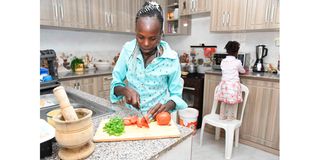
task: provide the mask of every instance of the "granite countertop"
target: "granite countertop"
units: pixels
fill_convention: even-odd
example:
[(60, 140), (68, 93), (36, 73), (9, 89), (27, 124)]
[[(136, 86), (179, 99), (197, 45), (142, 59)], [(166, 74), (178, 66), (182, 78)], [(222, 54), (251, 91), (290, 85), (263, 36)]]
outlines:
[[(107, 160), (115, 160), (120, 159), (133, 160), (137, 160), (156, 159), (162, 154), (171, 149), (178, 144), (183, 141), (190, 136), (192, 136), (192, 129), (178, 125), (177, 125), (179, 130), (181, 134), (181, 137), (177, 138), (158, 139), (150, 140), (125, 141), (117, 142), (109, 142), (95, 143), (95, 151), (86, 159), (92, 159), (96, 160), (100, 159)], [(80, 97), (108, 107), (116, 112), (112, 114), (100, 116), (92, 119), (94, 126), (94, 134), (101, 120), (109, 118), (115, 116), (119, 116), (124, 117), (130, 115), (133, 111), (124, 107), (120, 107), (119, 105), (110, 103), (110, 101), (69, 87), (65, 87), (66, 91), (70, 93), (75, 94)], [(54, 142), (53, 147), (53, 156), (44, 158), (44, 160), (53, 160), (59, 159), (58, 154), (57, 155), (59, 149), (58, 144)]]
[(110, 75), (112, 75), (112, 68), (103, 70), (96, 69), (92, 69), (86, 70), (83, 72), (77, 72), (79, 73), (70, 71), (60, 72), (58, 73), (59, 79), (60, 80), (65, 80), (81, 78), (97, 76)]
[[(267, 80), (272, 81), (279, 82), (280, 78), (280, 76), (281, 75), (272, 73), (264, 72), (255, 72), (249, 71), (249, 73), (243, 74), (239, 74), (240, 78), (242, 78), (240, 77), (254, 79), (263, 80)], [(204, 73), (207, 74), (209, 74), (222, 75), (222, 74), (221, 70), (208, 70)]]

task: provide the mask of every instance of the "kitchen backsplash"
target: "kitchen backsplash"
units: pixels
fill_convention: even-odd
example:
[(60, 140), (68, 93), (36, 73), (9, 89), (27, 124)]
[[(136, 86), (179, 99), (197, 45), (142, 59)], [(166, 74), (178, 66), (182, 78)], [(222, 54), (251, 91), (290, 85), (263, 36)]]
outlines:
[[(54, 49), (56, 52), (58, 57), (63, 53), (70, 55), (81, 57), (88, 54), (97, 60), (99, 59), (112, 62), (113, 57), (120, 51), (125, 42), (132, 40), (136, 36), (132, 34), (114, 33), (92, 32), (46, 29), (40, 29), (40, 49)], [(255, 59), (255, 46), (259, 44), (265, 44), (269, 50), (268, 55), (264, 60), (265, 63), (270, 63), (276, 66), (279, 58), (279, 48), (276, 44), (276, 42), (279, 38), (279, 32), (252, 32), (230, 33), (215, 33), (209, 31), (210, 25), (210, 17), (192, 18), (192, 30), (191, 35), (185, 36), (165, 36), (164, 39), (169, 42), (170, 46), (180, 54), (184, 52), (190, 53), (190, 45), (198, 45), (202, 43), (209, 45), (217, 45), (217, 52), (225, 52), (224, 47), (229, 40), (235, 40), (240, 42), (240, 52), (250, 53), (253, 60)], [(61, 58), (58, 62), (62, 63)]]

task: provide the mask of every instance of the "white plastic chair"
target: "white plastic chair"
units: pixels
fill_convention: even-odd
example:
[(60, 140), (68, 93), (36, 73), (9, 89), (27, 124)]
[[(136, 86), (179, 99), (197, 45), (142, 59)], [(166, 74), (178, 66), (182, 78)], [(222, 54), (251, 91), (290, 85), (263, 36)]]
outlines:
[[(216, 114), (217, 107), (218, 105), (218, 101), (214, 100), (211, 112), (210, 114), (204, 116), (203, 118), (200, 136), (200, 146), (202, 145), (203, 135), (205, 124), (208, 124), (216, 127), (215, 138), (217, 140), (219, 139), (220, 135), (220, 128), (224, 129), (226, 134), (225, 139), (225, 159), (230, 159), (232, 154), (233, 144), (233, 139), (235, 135), (235, 146), (238, 147), (239, 137), (239, 129), (242, 123), (244, 111), (246, 106), (249, 90), (245, 85), (241, 84), (241, 89), (243, 93), (244, 91), (244, 96), (242, 104), (241, 115), (239, 121), (238, 119), (234, 120), (220, 120), (219, 118), (219, 114)], [(226, 105), (228, 104), (221, 103), (221, 105)], [(215, 88), (215, 92), (217, 90), (218, 86)]]

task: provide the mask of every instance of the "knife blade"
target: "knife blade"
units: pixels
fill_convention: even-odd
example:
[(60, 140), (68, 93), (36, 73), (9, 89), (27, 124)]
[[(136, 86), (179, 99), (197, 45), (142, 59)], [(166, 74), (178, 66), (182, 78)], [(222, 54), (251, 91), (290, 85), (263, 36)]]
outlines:
[[(147, 120), (146, 117), (148, 115), (143, 115), (142, 111), (141, 110), (141, 109), (138, 110), (138, 109), (134, 107), (135, 109), (138, 113), (138, 117), (142, 117), (142, 119), (140, 119), (145, 121), (148, 128), (149, 128), (149, 124), (150, 120)], [(140, 103), (138, 100), (138, 107), (140, 108)]]

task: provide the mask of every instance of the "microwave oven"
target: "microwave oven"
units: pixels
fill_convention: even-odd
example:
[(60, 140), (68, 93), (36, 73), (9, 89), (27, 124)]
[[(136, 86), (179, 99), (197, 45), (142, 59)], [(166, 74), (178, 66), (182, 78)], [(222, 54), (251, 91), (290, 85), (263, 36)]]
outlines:
[[(220, 63), (221, 65), (221, 62), (225, 57), (226, 59), (227, 53), (215, 53), (213, 57), (213, 63), (212, 68), (215, 70), (221, 70)], [(250, 53), (238, 53), (237, 60), (238, 58), (241, 62), (243, 67), (245, 68), (249, 68), (250, 64)]]

